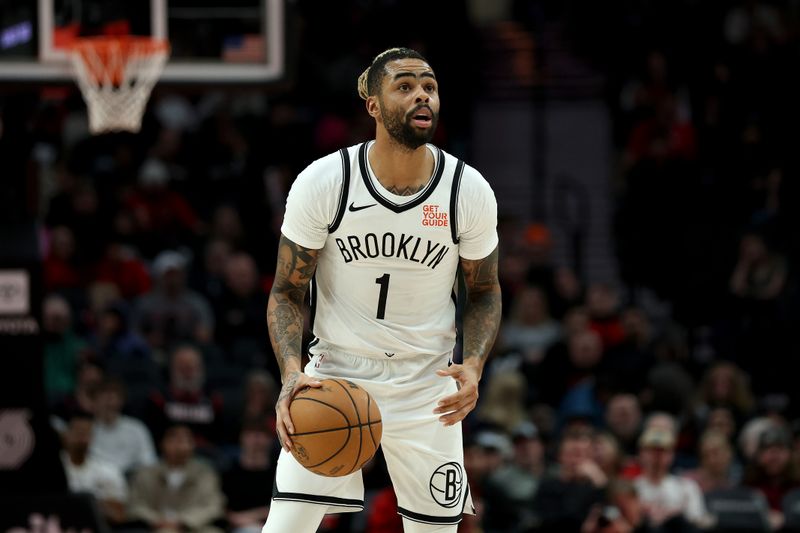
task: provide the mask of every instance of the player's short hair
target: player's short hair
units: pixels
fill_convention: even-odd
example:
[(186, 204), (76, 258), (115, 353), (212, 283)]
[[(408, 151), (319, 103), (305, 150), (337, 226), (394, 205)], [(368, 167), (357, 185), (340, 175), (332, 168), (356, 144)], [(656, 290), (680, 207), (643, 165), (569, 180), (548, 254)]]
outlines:
[(396, 47), (385, 50), (376, 56), (369, 67), (358, 77), (358, 93), (361, 98), (365, 100), (370, 96), (375, 95), (380, 88), (383, 77), (386, 73), (385, 66), (388, 62), (403, 59), (418, 59), (427, 62), (427, 60), (418, 52), (412, 49), (401, 47)]

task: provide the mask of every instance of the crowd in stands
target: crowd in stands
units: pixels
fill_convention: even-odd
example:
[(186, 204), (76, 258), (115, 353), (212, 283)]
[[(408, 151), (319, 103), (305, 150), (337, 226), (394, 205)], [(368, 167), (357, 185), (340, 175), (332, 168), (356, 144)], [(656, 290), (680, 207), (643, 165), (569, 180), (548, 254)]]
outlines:
[[(794, 3), (750, 0), (729, 4), (681, 2), (675, 10), (701, 19), (686, 35), (676, 23), (667, 37), (646, 34), (656, 23), (632, 5), (626, 17), (608, 6), (582, 42), (614, 29), (625, 48), (606, 43), (586, 55), (609, 72), (609, 100), (619, 155), (615, 233), (622, 279), (588, 283), (583, 274), (551, 260), (553, 243), (545, 221), (501, 220), (501, 278), (505, 320), (482, 382), (481, 402), (465, 424), (465, 459), (477, 512), (459, 526), (464, 532), (682, 532), (714, 528), (713, 496), (727, 490), (751, 488), (772, 531), (798, 520), (789, 507), (800, 488), (800, 428), (796, 376), (786, 370), (800, 347), (796, 331), (800, 310), (796, 269), (800, 255), (797, 180), (800, 159), (790, 137), (799, 112), (797, 70), (800, 18)], [(277, 453), (273, 414), (279, 378), (264, 319), (285, 195), (295, 174), (317, 156), (371, 136), (370, 124), (354, 96), (354, 80), (345, 90), (324, 75), (328, 51), (300, 56), (296, 94), (228, 95), (155, 91), (141, 134), (89, 137), (77, 92), (63, 99), (7, 99), (30, 112), (16, 123), (21, 110), (2, 109), (6, 132), (17, 124), (27, 137), (15, 140), (39, 184), (46, 296), (43, 303), (44, 381), (53, 424), (63, 441), (62, 461), (70, 490), (92, 492), (108, 522), (117, 530), (257, 533), (268, 512)], [(396, 501), (380, 456), (364, 470), (368, 506), (363, 514), (326, 517), (323, 531), (401, 532)], [(450, 114), (436, 142), (447, 148), (463, 140), (454, 133), (463, 125)], [(366, 64), (374, 49), (355, 46), (337, 68)], [(447, 50), (440, 36), (427, 41), (432, 56)], [(336, 102), (314, 98), (326, 81)], [(310, 21), (306, 40), (324, 40)], [(359, 32), (336, 33), (349, 43)]]

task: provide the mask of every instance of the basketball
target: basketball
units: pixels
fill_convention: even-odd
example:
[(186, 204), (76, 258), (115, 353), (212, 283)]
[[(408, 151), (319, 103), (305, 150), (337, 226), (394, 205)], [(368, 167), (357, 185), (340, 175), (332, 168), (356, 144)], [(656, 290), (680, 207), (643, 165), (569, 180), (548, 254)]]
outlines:
[(322, 476), (335, 477), (347, 475), (360, 469), (373, 456), (379, 445), (382, 433), (381, 415), (377, 404), (367, 391), (352, 382), (342, 379), (324, 379), (320, 388), (305, 388), (297, 393), (290, 404), (290, 414), (295, 431), (291, 436), (293, 445), (291, 451), (297, 461), (307, 469)]

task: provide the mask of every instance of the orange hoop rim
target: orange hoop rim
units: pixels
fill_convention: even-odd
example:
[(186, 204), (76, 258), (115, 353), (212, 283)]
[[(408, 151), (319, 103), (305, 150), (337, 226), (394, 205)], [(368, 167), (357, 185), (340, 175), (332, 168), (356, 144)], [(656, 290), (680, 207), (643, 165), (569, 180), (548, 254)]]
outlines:
[(168, 40), (154, 37), (129, 35), (121, 36), (100, 36), (76, 37), (69, 46), (74, 51), (81, 51), (89, 49), (97, 51), (104, 50), (108, 50), (117, 47), (117, 49), (123, 49), (135, 48), (138, 54), (150, 54), (162, 52), (169, 52), (170, 48), (170, 44)]

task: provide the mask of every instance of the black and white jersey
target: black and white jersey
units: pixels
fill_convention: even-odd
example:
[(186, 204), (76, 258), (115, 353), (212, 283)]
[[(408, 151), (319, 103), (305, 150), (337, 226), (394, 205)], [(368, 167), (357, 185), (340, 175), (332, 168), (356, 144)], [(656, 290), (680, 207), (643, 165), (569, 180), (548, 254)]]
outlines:
[(315, 161), (298, 176), (288, 196), (282, 231), (285, 237), (306, 248), (320, 249), (317, 268), (310, 289), (313, 334), (312, 353), (336, 351), (369, 357), (392, 357), (403, 358), (425, 354), (446, 354), (453, 350), (455, 340), (455, 306), (452, 294), (460, 257), (472, 260), (487, 257), (498, 244), (496, 199), (489, 185), (479, 172), (433, 145), (428, 145), (436, 160), (434, 172), (425, 188), (412, 196), (398, 196), (385, 189), (374, 176), (367, 157), (371, 142), (344, 149)]

